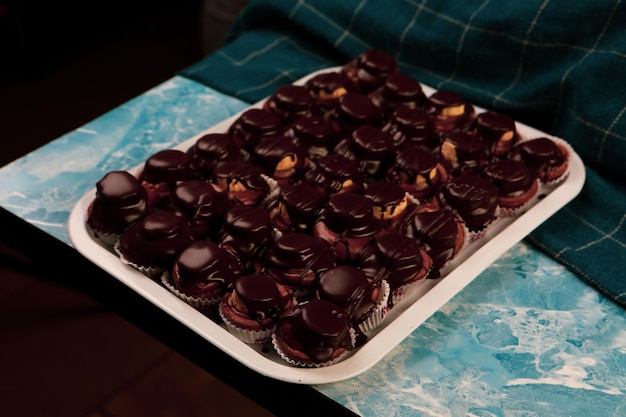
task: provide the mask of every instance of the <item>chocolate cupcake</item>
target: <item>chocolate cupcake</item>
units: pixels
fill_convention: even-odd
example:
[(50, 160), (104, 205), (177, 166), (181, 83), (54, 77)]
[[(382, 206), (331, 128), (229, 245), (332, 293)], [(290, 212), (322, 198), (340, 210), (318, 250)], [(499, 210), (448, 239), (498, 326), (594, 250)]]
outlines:
[(286, 288), (282, 286), (266, 275), (260, 274), (243, 275), (235, 281), (232, 291), (227, 294), (219, 306), (219, 313), (227, 330), (245, 343), (252, 344), (261, 344), (269, 341), (274, 330), (277, 320), (283, 312), (294, 305), (293, 294)]
[(490, 111), (479, 114), (476, 118), (475, 123), (475, 131), (478, 138), (483, 141), (488, 151), (489, 155), (501, 156), (506, 155), (519, 140), (519, 136), (514, 119), (507, 115), (499, 112)]
[(328, 155), (337, 144), (336, 134), (333, 129), (330, 121), (320, 116), (301, 117), (290, 125), (285, 132), (285, 135), (291, 138), (301, 152), (312, 160)]
[(330, 197), (329, 201), (320, 218), (315, 224), (313, 230), (314, 235), (327, 241), (334, 247), (337, 262), (342, 264), (353, 262), (362, 249), (367, 245), (371, 238), (385, 232), (382, 221), (374, 217), (372, 200), (360, 194), (350, 193), (340, 193)]
[(382, 86), (378, 88), (369, 95), (372, 100), (383, 112), (386, 116), (390, 114), (400, 107), (415, 108), (422, 108), (426, 100), (426, 97), (419, 82), (410, 76), (401, 72), (395, 72), (388, 77)]
[(450, 210), (431, 207), (422, 207), (415, 212), (408, 223), (404, 232), (413, 239), (424, 249), (433, 261), (433, 267), (429, 276), (432, 278), (438, 278), (442, 269), (463, 249), (468, 238), (467, 231), (460, 218)]
[(306, 183), (299, 183), (297, 184), (289, 184), (280, 188), (280, 192), (276, 200), (271, 203), (270, 208), (270, 213), (273, 224), (277, 229), (283, 232), (293, 232), (310, 233), (313, 225), (324, 206), (326, 201), (323, 194), (315, 187)]
[(280, 187), (296, 181), (301, 172), (304, 168), (303, 164), (305, 159), (298, 155), (298, 149), (295, 143), (288, 137), (281, 135), (279, 136), (269, 136), (263, 137), (255, 147), (253, 153), (254, 161), (256, 166), (260, 167), (264, 174), (274, 179)]
[(349, 324), (349, 317), (341, 307), (327, 301), (315, 299), (304, 303), (297, 304), (283, 314), (278, 321), (272, 340), (274, 347), (279, 355), (290, 364), (301, 367), (318, 367), (331, 365), (344, 357), (348, 352), (354, 348), (355, 340), (354, 332)]
[(268, 245), (273, 242), (274, 234), (271, 220), (269, 214), (265, 208), (249, 206), (235, 206), (228, 210), (224, 217), (223, 226), (218, 238), (220, 247), (236, 255), (244, 267), (250, 269), (253, 261), (262, 256), (263, 252)]
[(192, 232), (186, 220), (182, 217), (170, 212), (159, 211), (149, 215), (140, 221), (125, 229), (115, 247), (116, 251), (123, 262), (137, 269), (148, 276), (154, 278), (160, 277), (163, 271), (170, 270), (178, 254), (193, 242)]
[(369, 125), (380, 126), (382, 123), (382, 112), (372, 101), (368, 96), (358, 93), (347, 93), (339, 97), (333, 110), (328, 117), (332, 124), (333, 128), (337, 135), (341, 136), (350, 135), (358, 126)]
[(111, 171), (103, 176), (96, 184), (96, 194), (94, 200), (89, 204), (86, 223), (93, 233), (95, 238), (109, 248), (113, 247), (119, 236), (127, 227), (139, 221), (147, 216), (152, 209), (149, 205), (147, 192), (135, 177), (126, 171)]
[(350, 78), (345, 73), (338, 71), (331, 71), (317, 74), (311, 78), (305, 83), (305, 87), (312, 93), (317, 103), (322, 110), (327, 111), (331, 110), (340, 96), (348, 92), (356, 92), (356, 87)]
[(308, 116), (315, 116), (321, 114), (314, 97), (307, 87), (298, 85), (286, 85), (278, 88), (265, 102), (263, 108), (268, 110), (275, 115), (286, 125), (301, 117)]
[(475, 174), (464, 173), (458, 177), (453, 178), (441, 187), (440, 198), (443, 204), (459, 216), (472, 234), (473, 239), (482, 237), (487, 227), (494, 219), (497, 215), (498, 203), (498, 190), (490, 181)]
[(316, 187), (324, 196), (328, 196), (345, 192), (358, 192), (363, 189), (364, 179), (363, 173), (360, 171), (358, 162), (338, 154), (330, 154), (316, 160), (303, 176), (303, 182), (307, 183)]
[(296, 294), (299, 299), (308, 298), (319, 281), (320, 274), (335, 266), (335, 259), (331, 245), (326, 240), (301, 233), (286, 233), (277, 239), (267, 250), (258, 268), (281, 284), (291, 288)]
[(563, 180), (567, 175), (569, 167), (569, 153), (568, 146), (562, 141), (553, 139), (546, 137), (537, 138), (523, 141), (514, 147), (513, 154), (514, 158), (524, 161), (536, 174), (543, 183), (550, 185), (556, 184)]
[(249, 156), (241, 147), (237, 145), (230, 134), (226, 133), (209, 133), (199, 138), (192, 147), (189, 148), (187, 152), (191, 158), (191, 167), (201, 179), (207, 179), (211, 177), (216, 166), (221, 162), (234, 161), (238, 161), (245, 162)]
[(184, 151), (173, 149), (168, 149), (157, 152), (149, 157), (145, 162), (143, 167), (138, 176), (139, 180), (148, 192), (148, 198), (151, 205), (157, 207), (161, 206), (170, 196), (178, 182), (196, 179), (196, 175), (191, 167), (191, 157)]
[(395, 231), (401, 225), (409, 207), (415, 205), (414, 201), (409, 201), (407, 194), (401, 186), (394, 183), (381, 181), (369, 183), (362, 194), (372, 201), (374, 217), (380, 219), (387, 231)]
[(227, 192), (230, 200), (236, 204), (251, 206), (259, 206), (269, 197), (271, 193), (276, 187), (272, 185), (262, 173), (258, 167), (250, 163), (236, 162), (223, 162), (215, 167), (211, 181), (214, 184)]
[(365, 174), (366, 180), (370, 179), (379, 180), (385, 177), (389, 168), (392, 164), (395, 156), (395, 150), (390, 136), (385, 132), (380, 129), (370, 125), (365, 125), (357, 128), (351, 135), (340, 142), (332, 153), (342, 155), (358, 163), (360, 171)]
[(341, 70), (354, 82), (360, 92), (366, 94), (371, 92), (382, 85), (388, 77), (398, 71), (397, 63), (394, 57), (380, 50), (375, 49), (371, 49), (362, 53), (344, 65)]
[(378, 282), (368, 278), (363, 271), (352, 266), (346, 265), (339, 265), (322, 273), (315, 294), (315, 298), (326, 300), (334, 303), (342, 307), (350, 317), (352, 325), (355, 329), (359, 328), (365, 334), (370, 333), (378, 327), (386, 315), (389, 292), (389, 287), (386, 281)]
[(179, 183), (164, 208), (165, 211), (173, 212), (188, 220), (194, 239), (198, 240), (208, 238), (215, 238), (221, 227), (221, 223), (224, 215), (231, 205), (227, 192), (216, 188), (211, 184), (201, 180), (193, 180)]
[(272, 136), (279, 135), (284, 129), (281, 119), (269, 110), (257, 108), (250, 108), (242, 113), (229, 127), (228, 132), (232, 137), (236, 144), (249, 151), (252, 151), (260, 139), (265, 136)]
[(440, 184), (445, 183), (449, 178), (447, 170), (438, 157), (432, 153), (416, 147), (402, 149), (398, 154), (392, 172), (390, 175), (392, 181), (398, 184), (407, 192), (420, 201), (428, 201)]
[(391, 136), (395, 148), (400, 151), (408, 147), (419, 147), (428, 151), (433, 151), (439, 147), (440, 143), (440, 138), (437, 132), (433, 121), (424, 110), (417, 108), (409, 108), (401, 105), (389, 118), (382, 129)]
[(488, 150), (483, 141), (473, 133), (458, 131), (452, 131), (442, 135), (443, 139), (440, 150), (440, 155), (448, 164), (450, 172), (456, 175), (465, 171), (475, 171), (488, 161)]
[(425, 106), (425, 110), (433, 120), (438, 131), (443, 132), (447, 132), (455, 130), (460, 130), (462, 131), (470, 129), (475, 119), (475, 111), (473, 105), (467, 102), (461, 94), (447, 90), (440, 90), (429, 96)]
[(433, 261), (424, 249), (420, 247), (415, 240), (403, 234), (397, 233), (389, 233), (373, 239), (360, 255), (357, 260), (357, 264), (367, 277), (377, 282), (387, 281), (391, 290), (390, 303), (393, 305), (411, 294), (428, 276), (433, 265)]
[(226, 293), (231, 290), (235, 280), (243, 275), (243, 270), (237, 259), (230, 253), (221, 249), (217, 244), (207, 241), (195, 241), (180, 252), (171, 270), (163, 274), (161, 281), (171, 292), (191, 305), (207, 313), (216, 308)]

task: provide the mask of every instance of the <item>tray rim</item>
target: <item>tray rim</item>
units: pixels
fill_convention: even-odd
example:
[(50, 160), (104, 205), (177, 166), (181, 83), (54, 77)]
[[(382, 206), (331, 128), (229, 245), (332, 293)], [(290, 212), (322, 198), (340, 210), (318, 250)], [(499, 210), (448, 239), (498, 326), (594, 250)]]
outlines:
[[(578, 195), (585, 183), (585, 168), (577, 152), (571, 151), (568, 177), (523, 214), (503, 223), (495, 236), (485, 237), (476, 250), (466, 255), (443, 279), (430, 280), (418, 288), (418, 295), (393, 308), (394, 317), (364, 345), (342, 361), (330, 366), (318, 368), (299, 368), (267, 358), (252, 347), (242, 342), (218, 324), (214, 322), (154, 281), (121, 262), (115, 255), (92, 239), (85, 222), (87, 207), (95, 195), (95, 187), (84, 194), (74, 206), (69, 216), (68, 227), (70, 242), (79, 253), (165, 312), (218, 348), (251, 369), (265, 376), (291, 383), (315, 385), (337, 382), (351, 378), (366, 371), (377, 363), (427, 319), (464, 288), (499, 257)], [(207, 133), (224, 131), (244, 110), (262, 105), (264, 99), (256, 103), (182, 142), (173, 148), (185, 150), (201, 136)], [(556, 137), (516, 121), (518, 128), (527, 136), (537, 137), (541, 136)], [(300, 84), (319, 73), (333, 71), (339, 67), (331, 67), (313, 72), (293, 84)], [(426, 95), (436, 91), (430, 87), (422, 84)], [(477, 113), (485, 110), (475, 105)]]

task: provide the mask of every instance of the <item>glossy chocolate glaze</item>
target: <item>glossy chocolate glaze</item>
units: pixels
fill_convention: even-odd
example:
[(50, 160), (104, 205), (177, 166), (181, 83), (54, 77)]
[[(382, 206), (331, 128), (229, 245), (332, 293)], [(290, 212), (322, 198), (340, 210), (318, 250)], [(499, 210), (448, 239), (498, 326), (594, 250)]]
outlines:
[(320, 274), (334, 266), (335, 259), (331, 245), (326, 240), (302, 233), (285, 233), (268, 248), (264, 256), (264, 268), (283, 283), (293, 286), (305, 285), (309, 287), (316, 284)]
[(250, 206), (235, 206), (228, 210), (224, 217), (223, 227), (219, 235), (219, 243), (221, 247), (239, 255), (243, 264), (260, 254), (273, 239), (273, 230), (271, 220), (269, 214), (265, 208)]
[(336, 144), (336, 133), (333, 131), (331, 122), (326, 118), (319, 116), (313, 116), (299, 118), (290, 125), (285, 134), (292, 139), (298, 148), (306, 152), (307, 156), (312, 159), (316, 159), (322, 156), (326, 156), (333, 149)]
[(313, 224), (319, 215), (324, 206), (326, 200), (321, 192), (315, 187), (306, 183), (300, 183), (296, 184), (289, 184), (282, 187), (278, 199), (278, 208), (274, 222), (280, 230), (287, 231), (310, 232)]
[(519, 195), (528, 190), (536, 179), (536, 177), (528, 166), (524, 162), (510, 159), (502, 159), (500, 160), (495, 160), (491, 162), (483, 168), (482, 172), (497, 188), (501, 196), (514, 196)]
[(363, 174), (360, 170), (357, 162), (339, 154), (330, 154), (326, 156), (318, 158), (311, 168), (304, 174), (303, 181), (316, 187), (326, 194), (334, 194), (348, 190), (353, 191), (359, 190), (363, 187), (364, 179)]
[(389, 114), (396, 110), (398, 107), (403, 106), (411, 108), (420, 108), (424, 105), (426, 98), (421, 85), (418, 81), (406, 74), (399, 72), (395, 72), (389, 76), (381, 87), (372, 92), (370, 96), (372, 100), (385, 114)]
[(422, 252), (416, 240), (399, 233), (389, 233), (376, 237), (365, 249), (357, 262), (364, 274), (375, 281), (386, 280), (392, 289), (397, 288), (413, 280), (419, 275), (423, 275), (429, 272), (429, 267), (425, 266), (423, 261)]
[(459, 220), (455, 214), (446, 209), (441, 209), (430, 211), (417, 211), (412, 218), (412, 222), (409, 226), (408, 231), (415, 241), (426, 251), (433, 261), (434, 267), (431, 276), (436, 278), (439, 274), (439, 270), (444, 264), (455, 256), (459, 232)]
[(234, 284), (234, 291), (239, 301), (243, 303), (248, 311), (249, 318), (256, 320), (261, 325), (270, 318), (271, 322), (276, 321), (282, 312), (287, 301), (280, 293), (275, 281), (267, 275), (259, 274), (253, 274), (249, 275), (245, 275), (237, 279)]
[[(445, 90), (439, 90), (428, 97), (424, 109), (434, 120), (437, 127), (440, 131), (445, 132), (455, 130), (466, 130), (470, 128), (474, 120), (475, 113), (473, 105), (467, 102), (463, 96), (455, 91)], [(450, 116), (443, 114), (447, 109), (455, 108), (463, 105), (463, 110), (461, 114)]]
[(348, 75), (355, 83), (360, 92), (369, 93), (382, 85), (389, 76), (398, 70), (396, 61), (394, 57), (380, 50), (372, 49), (362, 53), (342, 67), (342, 71)]
[(278, 88), (273, 95), (268, 98), (264, 107), (277, 116), (286, 126), (300, 117), (318, 115), (320, 112), (314, 97), (307, 87), (298, 85), (285, 85)]
[(356, 321), (370, 311), (376, 304), (372, 297), (372, 292), (378, 285), (374, 282), (369, 280), (363, 271), (352, 266), (346, 265), (340, 265), (324, 272), (321, 276), (316, 292), (317, 298), (329, 301), (340, 306)]
[(120, 233), (127, 227), (145, 217), (149, 211), (146, 191), (135, 177), (126, 171), (110, 171), (96, 183), (96, 196), (90, 209), (87, 221), (91, 227), (97, 231), (116, 234)]
[(351, 193), (340, 193), (332, 196), (330, 198), (321, 219), (330, 230), (345, 237), (360, 238), (371, 236), (382, 230), (382, 223), (373, 216), (373, 205), (372, 200), (361, 194)]
[(327, 301), (315, 299), (295, 306), (284, 313), (278, 321), (276, 331), (278, 337), (288, 346), (307, 355), (313, 362), (322, 363), (332, 360), (337, 349), (351, 350), (353, 344), (350, 332), (348, 315), (341, 307)]
[[(255, 147), (253, 152), (254, 162), (265, 174), (271, 177), (293, 177), (302, 165), (301, 159), (297, 154), (298, 150), (296, 145), (291, 138), (283, 135), (277, 136), (269, 136), (263, 137)], [(293, 163), (293, 169), (288, 172), (280, 173), (276, 172), (277, 167), (281, 161), (286, 158)]]
[(342, 155), (358, 162), (360, 171), (370, 178), (381, 179), (387, 174), (388, 169), (391, 165), (395, 156), (395, 150), (391, 138), (387, 133), (376, 127), (369, 125), (364, 125), (355, 129), (351, 136), (340, 142), (334, 150), (333, 153)]
[(381, 208), (385, 210), (389, 207), (397, 206), (402, 200), (406, 198), (406, 194), (404, 190), (396, 184), (382, 181), (375, 182), (369, 183), (363, 192), (365, 196), (372, 200), (373, 205)]
[(397, 150), (401, 150), (407, 147), (419, 147), (428, 150), (434, 150), (440, 143), (440, 137), (436, 131), (435, 126), (432, 120), (424, 110), (417, 108), (411, 108), (404, 106), (400, 106), (389, 118), (387, 123), (383, 126), (383, 130), (389, 133)]
[(244, 150), (236, 144), (230, 134), (226, 133), (209, 133), (199, 138), (193, 146), (188, 151), (191, 157), (191, 167), (203, 178), (209, 178), (218, 163), (228, 161), (245, 161), (247, 156)]
[(180, 181), (190, 180), (195, 178), (191, 165), (191, 157), (184, 151), (173, 149), (168, 149), (157, 152), (149, 157), (145, 163), (139, 179), (153, 184), (163, 183), (167, 183), (171, 184)]
[(546, 137), (538, 138), (521, 142), (514, 147), (514, 153), (517, 157), (522, 159), (526, 163), (543, 179), (547, 179), (549, 171), (556, 167), (559, 167), (566, 162), (566, 157), (562, 151), (554, 141)]
[(447, 161), (453, 171), (457, 173), (467, 170), (475, 170), (487, 161), (488, 150), (483, 141), (473, 134), (468, 132), (458, 131), (444, 133), (440, 153), (443, 159)]
[(242, 113), (238, 119), (230, 126), (228, 131), (231, 135), (237, 144), (239, 144), (248, 150), (252, 150), (262, 136), (272, 136), (280, 134), (284, 128), (280, 118), (268, 110), (256, 108), (250, 108)]
[(129, 227), (120, 235), (119, 250), (127, 260), (140, 266), (170, 268), (178, 254), (194, 241), (187, 221), (182, 217), (170, 212), (160, 211), (149, 215), (139, 222)]
[(438, 183), (439, 177), (431, 178), (431, 172), (437, 169), (439, 162), (439, 158), (432, 153), (420, 148), (406, 148), (397, 154), (394, 171), (401, 184), (415, 184), (418, 176), (422, 177), (431, 188)]
[(339, 98), (333, 111), (329, 117), (333, 125), (334, 130), (340, 133), (345, 133), (349, 134), (359, 126), (368, 125), (380, 126), (382, 119), (382, 112), (372, 101), (368, 96), (358, 93), (346, 93)]
[(465, 223), (470, 231), (480, 230), (492, 221), (494, 217), (498, 202), (498, 189), (488, 180), (476, 175), (467, 173), (452, 179), (443, 185), (441, 191), (442, 199), (447, 207), (457, 214)]
[[(216, 166), (213, 173), (212, 182), (223, 188), (228, 189), (230, 199), (235, 202), (246, 205), (256, 205), (266, 196), (270, 188), (268, 183), (261, 175), (260, 169), (251, 163), (235, 162), (223, 162)], [(235, 183), (239, 183), (244, 188), (243, 190), (236, 188)]]
[(332, 71), (318, 74), (309, 79), (304, 85), (310, 90), (320, 106), (325, 109), (331, 109), (339, 96), (347, 92), (356, 92), (356, 86), (346, 74), (340, 71)]
[[(491, 111), (479, 114), (476, 118), (475, 123), (476, 134), (485, 144), (490, 154), (502, 155), (510, 150), (517, 138), (517, 133), (514, 119), (507, 115), (497, 112)], [(503, 136), (508, 134), (510, 136), (509, 140), (503, 140)]]
[(203, 238), (209, 235), (209, 233), (216, 234), (221, 226), (221, 221), (224, 215), (231, 205), (228, 195), (225, 191), (218, 191), (210, 184), (201, 180), (193, 180), (179, 183), (164, 209), (167, 211), (173, 212), (187, 219), (192, 227), (196, 238)]
[(175, 262), (174, 269), (173, 278), (177, 287), (184, 292), (196, 293), (201, 291), (203, 287), (216, 285), (220, 288), (219, 292), (223, 293), (231, 289), (236, 279), (243, 275), (243, 271), (237, 260), (227, 252), (223, 250), (215, 243), (207, 241), (195, 241), (184, 249), (179, 255)]

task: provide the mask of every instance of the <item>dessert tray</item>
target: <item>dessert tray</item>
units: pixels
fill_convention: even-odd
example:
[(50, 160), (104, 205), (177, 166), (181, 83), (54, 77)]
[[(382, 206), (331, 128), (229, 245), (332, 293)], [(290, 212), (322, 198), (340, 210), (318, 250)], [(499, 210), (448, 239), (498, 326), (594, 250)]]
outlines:
[[(368, 339), (363, 345), (351, 351), (345, 359), (332, 365), (316, 368), (301, 368), (292, 366), (280, 358), (270, 346), (245, 344), (220, 325), (173, 294), (160, 284), (120, 261), (117, 255), (94, 240), (86, 225), (87, 207), (95, 197), (95, 188), (86, 193), (77, 203), (71, 212), (68, 225), (70, 238), (74, 247), (85, 257), (162, 310), (236, 360), (259, 373), (275, 379), (302, 384), (323, 384), (348, 379), (369, 369), (488, 267), (501, 255), (578, 195), (585, 181), (584, 166), (579, 156), (572, 151), (569, 157), (569, 176), (556, 186), (544, 186), (525, 211), (515, 217), (500, 217), (489, 227), (485, 236), (468, 244), (441, 272), (441, 279), (427, 279), (407, 298), (395, 304), (385, 317), (383, 323)], [(212, 132), (223, 132), (239, 117), (238, 113), (178, 145), (176, 149), (187, 150), (199, 137)], [(550, 137), (550, 135), (517, 122), (518, 131), (525, 137)], [(310, 74), (294, 84), (303, 84), (318, 73), (332, 71), (338, 68), (330, 68)], [(428, 96), (436, 90), (423, 85), (424, 93)], [(250, 107), (261, 107), (263, 100)], [(136, 167), (132, 173), (138, 172), (141, 167)], [(485, 110), (476, 107), (477, 112)]]

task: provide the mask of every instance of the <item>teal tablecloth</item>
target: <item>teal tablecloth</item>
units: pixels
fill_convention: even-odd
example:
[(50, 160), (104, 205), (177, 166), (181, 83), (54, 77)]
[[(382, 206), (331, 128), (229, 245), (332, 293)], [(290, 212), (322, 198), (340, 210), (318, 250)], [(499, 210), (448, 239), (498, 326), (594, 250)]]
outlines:
[(533, 0), (503, 3), (491, 0), (450, 1), (440, 0), (409, 1), (253, 0), (234, 24), (227, 45), (202, 61), (183, 71), (182, 75), (249, 102), (254, 102), (272, 93), (277, 87), (289, 83), (314, 70), (342, 64), (362, 51), (372, 48), (381, 49), (395, 56), (401, 69), (431, 87), (456, 90), (481, 107), (505, 111), (524, 123), (568, 140), (583, 159), (587, 168), (587, 183), (579, 197), (531, 234), (528, 240), (563, 264), (622, 306), (626, 306), (626, 275), (623, 270), (626, 253), (626, 189), (621, 179), (626, 172), (626, 6), (622, 1), (597, 1)]

